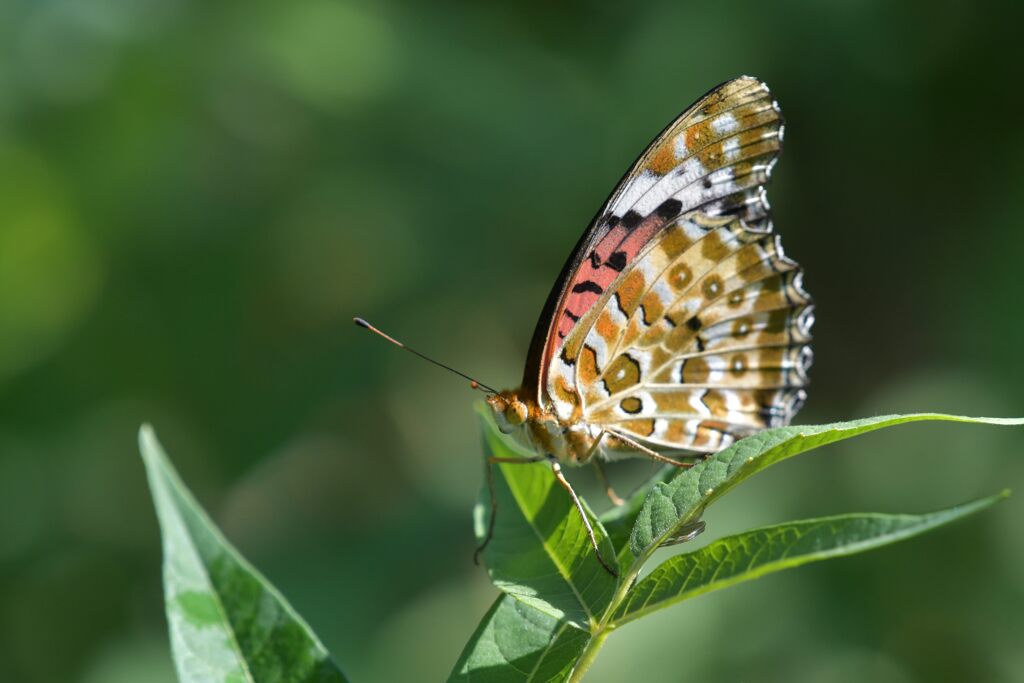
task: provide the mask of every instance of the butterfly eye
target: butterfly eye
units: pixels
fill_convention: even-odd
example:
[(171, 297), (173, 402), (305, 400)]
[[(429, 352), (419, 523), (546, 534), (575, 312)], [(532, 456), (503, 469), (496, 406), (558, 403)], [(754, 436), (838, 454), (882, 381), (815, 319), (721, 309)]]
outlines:
[(513, 425), (518, 425), (524, 423), (528, 415), (528, 411), (525, 403), (514, 399), (508, 406), (505, 411), (505, 416), (509, 423)]

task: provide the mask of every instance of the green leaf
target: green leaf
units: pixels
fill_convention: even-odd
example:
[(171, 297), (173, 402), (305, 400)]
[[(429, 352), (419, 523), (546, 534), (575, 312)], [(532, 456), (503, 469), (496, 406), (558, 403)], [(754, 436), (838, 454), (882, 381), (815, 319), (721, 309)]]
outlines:
[(632, 529), (641, 510), (648, 496), (657, 484), (666, 482), (678, 472), (678, 468), (671, 465), (666, 465), (658, 471), (632, 493), (623, 505), (613, 507), (602, 514), (599, 518), (617, 552), (617, 559), (620, 573), (627, 572), (635, 559), (631, 551), (629, 542)]
[(506, 595), (502, 595), (496, 601), (482, 621), (461, 655), (449, 679), (454, 682), (495, 683), (533, 683), (561, 681), (566, 679), (589, 639), (588, 633)]
[(657, 484), (647, 499), (638, 517), (631, 536), (630, 544), (633, 555), (639, 556), (677, 535), (682, 527), (698, 520), (708, 505), (748, 477), (782, 460), (827, 444), (881, 428), (916, 421), (934, 420), (999, 425), (1023, 425), (1022, 419), (976, 418), (936, 414), (914, 414), (901, 416), (885, 416), (817, 426), (794, 426), (767, 430), (742, 440), (693, 467), (682, 472), (666, 484)]
[[(569, 495), (556, 480), (548, 462), (534, 463), (504, 463), (492, 465), (497, 509), (494, 533), (483, 554), (491, 579), (501, 590), (557, 619), (564, 618), (586, 630), (600, 618), (615, 591), (617, 581), (599, 563), (583, 523)], [(511, 458), (522, 458), (536, 455), (515, 444), (499, 431), (486, 406), (481, 406), (480, 412), (484, 438), (486, 455)], [(476, 509), (476, 534), (481, 543), (485, 537), (491, 508), (486, 486)], [(614, 562), (615, 552), (602, 526), (588, 509), (588, 513), (604, 558), (610, 563)]]
[(221, 681), (232, 683), (264, 682), (335, 683), (347, 680), (329, 658), (328, 652), (283, 596), (227, 542), (178, 477), (149, 426), (143, 426), (138, 438), (163, 538), (165, 600), (172, 650), (179, 679), (182, 683)]
[(679, 468), (671, 465), (665, 465), (634, 491), (629, 496), (625, 503), (611, 508), (598, 517), (601, 522), (614, 546), (620, 549), (627, 545), (631, 531), (647, 497), (654, 488), (656, 484), (666, 482), (679, 472)]
[(980, 511), (1005, 498), (1010, 492), (1006, 491), (996, 495), (937, 512), (920, 515), (850, 514), (791, 522), (748, 531), (720, 539), (696, 551), (671, 557), (637, 584), (617, 611), (613, 624), (617, 626), (673, 604), (705, 593), (806, 563), (854, 554), (906, 539)]

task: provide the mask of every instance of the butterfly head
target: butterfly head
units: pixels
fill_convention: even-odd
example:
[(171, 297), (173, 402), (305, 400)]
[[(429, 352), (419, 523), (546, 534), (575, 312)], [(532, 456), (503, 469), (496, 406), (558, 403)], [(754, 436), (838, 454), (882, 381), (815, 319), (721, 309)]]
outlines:
[(488, 396), (487, 402), (494, 414), (495, 420), (500, 430), (505, 434), (509, 434), (515, 431), (529, 419), (531, 411), (529, 405), (510, 390)]

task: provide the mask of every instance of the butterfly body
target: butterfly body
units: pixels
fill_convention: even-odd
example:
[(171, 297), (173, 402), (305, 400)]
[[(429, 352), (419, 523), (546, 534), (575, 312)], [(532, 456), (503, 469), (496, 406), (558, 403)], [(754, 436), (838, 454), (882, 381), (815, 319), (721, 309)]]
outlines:
[[(516, 392), (511, 391), (488, 397), (487, 402), (491, 408), (497, 424), (502, 432), (512, 436), (520, 444), (532, 451), (545, 454), (566, 465), (579, 466), (589, 464), (595, 459), (607, 461), (636, 456), (635, 449), (605, 429), (582, 420), (566, 421), (551, 411), (519, 398)], [(519, 422), (517, 405), (525, 406), (528, 415), (524, 422)]]
[(551, 410), (540, 406), (530, 399), (522, 399), (517, 391), (505, 391), (487, 398), (487, 402), (494, 414), (495, 420), (502, 432), (511, 435), (522, 445), (532, 451), (548, 455), (561, 462), (571, 465), (587, 464), (597, 451), (595, 447), (600, 438), (600, 429), (596, 426), (579, 420), (575, 421), (563, 420)]

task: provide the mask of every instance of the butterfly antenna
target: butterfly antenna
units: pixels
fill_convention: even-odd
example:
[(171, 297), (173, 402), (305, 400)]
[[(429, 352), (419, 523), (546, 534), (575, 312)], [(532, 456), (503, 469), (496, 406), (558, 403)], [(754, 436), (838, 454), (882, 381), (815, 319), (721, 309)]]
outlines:
[(354, 317), (353, 321), (356, 325), (364, 328), (378, 335), (393, 344), (437, 366), (447, 370), (464, 378), (470, 381), (470, 384), (473, 389), (480, 389), (493, 394), (498, 394), (496, 390), (451, 367), (429, 357), (409, 347), (383, 332), (362, 318)]

